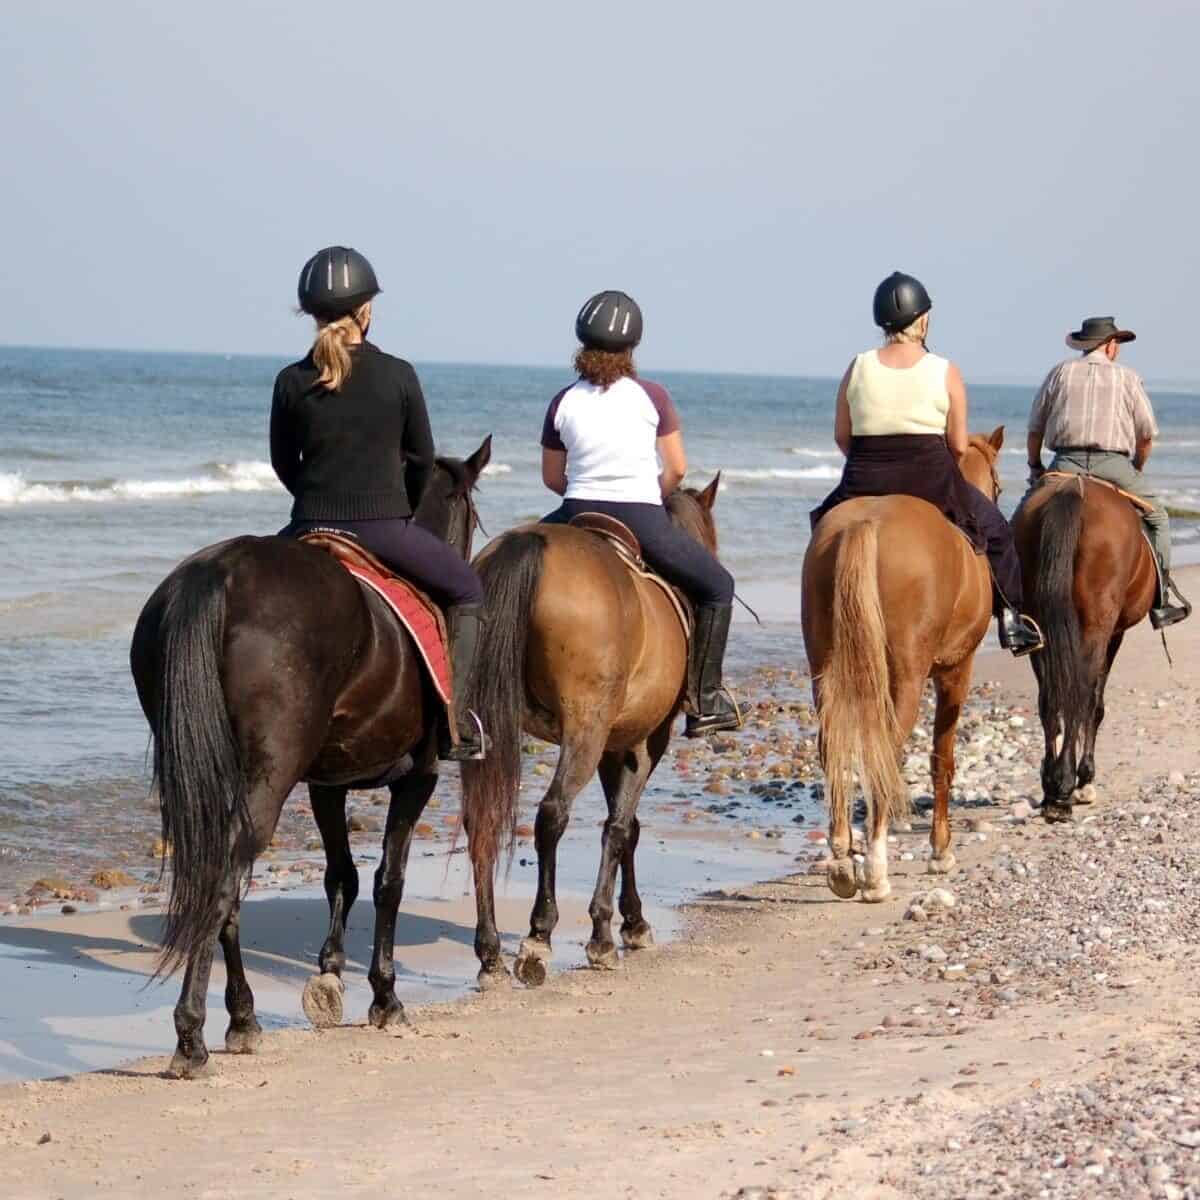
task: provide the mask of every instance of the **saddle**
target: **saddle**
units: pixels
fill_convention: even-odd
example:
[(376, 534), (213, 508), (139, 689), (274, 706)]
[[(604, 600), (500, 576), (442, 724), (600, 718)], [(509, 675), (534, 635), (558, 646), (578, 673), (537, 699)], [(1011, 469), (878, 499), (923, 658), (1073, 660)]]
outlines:
[(693, 616), (691, 603), (685, 594), (651, 569), (642, 558), (640, 542), (635, 533), (619, 519), (600, 512), (583, 512), (571, 519), (569, 525), (596, 535), (610, 546), (631, 574), (654, 583), (665, 593), (681, 625), (686, 640), (690, 641), (693, 625)]
[(444, 617), (439, 607), (423, 592), (393, 572), (379, 559), (349, 535), (334, 529), (312, 531), (301, 535), (298, 540), (328, 554), (341, 564), (361, 585), (378, 595), (411, 636), (418, 649), (430, 680), (443, 703), (449, 708), (452, 702), (452, 681), (448, 651), (448, 636)]
[(1060, 481), (1072, 480), (1079, 481), (1085, 480), (1113, 491), (1128, 501), (1141, 513), (1154, 511), (1154, 505), (1143, 498), (1126, 490), (1111, 482), (1091, 475), (1083, 475), (1072, 472), (1050, 471), (1044, 471), (1041, 477), (1042, 482), (1051, 480)]

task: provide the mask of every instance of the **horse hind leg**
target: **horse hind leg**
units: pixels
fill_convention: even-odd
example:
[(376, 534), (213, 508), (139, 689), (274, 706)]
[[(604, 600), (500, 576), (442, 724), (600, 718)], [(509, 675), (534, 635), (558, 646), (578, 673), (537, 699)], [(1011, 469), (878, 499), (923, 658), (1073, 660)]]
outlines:
[(1105, 693), (1108, 677), (1123, 640), (1123, 632), (1117, 632), (1109, 642), (1104, 665), (1093, 692), (1092, 705), (1084, 735), (1083, 751), (1077, 769), (1077, 789), (1073, 798), (1075, 803), (1083, 805), (1094, 803), (1097, 795), (1094, 783), (1095, 773), (1095, 746), (1099, 730), (1105, 715)]
[(262, 1042), (262, 1029), (255, 1015), (253, 994), (245, 975), (240, 946), (240, 875), (234, 881), (234, 898), (230, 913), (219, 934), (219, 941), (223, 952), (226, 970), (225, 1004), (230, 1020), (225, 1036), (226, 1052), (233, 1054), (254, 1053)]
[(602, 851), (596, 887), (589, 911), (593, 921), (592, 937), (586, 948), (587, 961), (595, 968), (615, 969), (621, 964), (611, 934), (614, 893), (618, 868), (629, 859), (629, 874), (623, 877), (632, 894), (627, 898), (623, 887), (623, 897), (634, 916), (634, 924), (628, 915), (622, 933), (627, 945), (650, 931), (640, 913), (640, 902), (633, 879), (631, 838), (636, 847), (636, 808), (646, 782), (657, 760), (643, 743), (627, 751), (605, 754), (598, 765), (609, 813), (602, 834)]
[(540, 986), (546, 979), (546, 964), (552, 954), (551, 937), (559, 919), (556, 898), (556, 861), (558, 844), (567, 826), (573, 801), (597, 769), (610, 725), (603, 715), (593, 711), (570, 723), (564, 718), (560, 754), (555, 774), (540, 804), (535, 822), (535, 841), (538, 857), (538, 887), (531, 916), (530, 933), (521, 943), (514, 966), (516, 977), (528, 986)]
[[(621, 863), (621, 887), (619, 899), (619, 910), (622, 915), (621, 937), (626, 950), (649, 949), (655, 942), (650, 924), (644, 918), (641, 898), (637, 888), (635, 870), (635, 856), (640, 837), (640, 824), (634, 809)], [(670, 742), (673, 718), (669, 718), (648, 738), (647, 749), (651, 760), (650, 775), (656, 769)]]
[(937, 701), (934, 725), (934, 735), (930, 763), (933, 786), (934, 804), (930, 836), (931, 854), (927, 869), (930, 874), (947, 874), (956, 867), (956, 859), (950, 848), (951, 834), (949, 799), (955, 773), (955, 747), (957, 726), (970, 681), (973, 660), (968, 659), (965, 663), (935, 676), (934, 681)]
[[(892, 890), (888, 874), (888, 835), (891, 819), (909, 809), (908, 795), (897, 790), (907, 786), (897, 770), (892, 792), (876, 795), (868, 791), (864, 855), (861, 874), (860, 897), (866, 903), (878, 903), (890, 897)], [(895, 691), (893, 699), (898, 741), (889, 751), (898, 757), (916, 722), (924, 680), (923, 672), (902, 673), (898, 666), (893, 675)]]

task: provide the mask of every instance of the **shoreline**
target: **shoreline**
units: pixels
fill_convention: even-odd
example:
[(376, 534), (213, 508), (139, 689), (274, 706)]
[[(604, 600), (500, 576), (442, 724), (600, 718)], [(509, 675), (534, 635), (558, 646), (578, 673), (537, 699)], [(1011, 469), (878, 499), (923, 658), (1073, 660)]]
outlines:
[[(1200, 630), (1192, 621), (1169, 632), (1176, 668), (1170, 673), (1148, 625), (1132, 631), (1115, 667), (1098, 751), (1100, 800), (1060, 827), (1024, 815), (1022, 779), (1034, 779), (1042, 742), (1028, 663), (981, 653), (960, 743), (960, 774), (951, 811), (959, 870), (944, 880), (923, 874), (929, 820), (922, 809), (891, 848), (895, 900), (878, 906), (835, 900), (808, 863), (769, 882), (711, 889), (681, 907), (682, 936), (657, 950), (627, 955), (619, 973), (571, 969), (569, 915), (560, 927), (554, 972), (542, 989), (501, 991), (409, 1006), (413, 1027), (390, 1034), (351, 1024), (325, 1033), (293, 1028), (268, 1032), (261, 1055), (233, 1058), (214, 1046), (211, 1074), (195, 1084), (161, 1079), (171, 1046), (124, 1069), (0, 1087), (0, 1194), (76, 1196), (96, 1191), (284, 1197), (334, 1187), (350, 1196), (392, 1190), (475, 1197), (484, 1186), (510, 1196), (766, 1197), (1067, 1195), (1110, 1194), (1181, 1197), (1194, 1169), (1189, 1140), (1200, 1119), (1189, 1098), (1166, 1105), (1200, 1070), (1195, 1028), (1200, 980), (1191, 947), (1200, 941), (1200, 905), (1188, 872), (1200, 872), (1200, 837), (1191, 830), (1187, 808), (1200, 797), (1200, 749), (1192, 733), (1200, 708)], [(1069, 1112), (1093, 1095), (1106, 1099), (1072, 1127), (1028, 1128), (1024, 1111)], [(904, 920), (911, 897), (945, 886), (957, 903), (922, 922)], [(499, 914), (506, 934), (524, 932), (523, 901)], [(364, 1124), (384, 1104), (397, 1116), (364, 1141)], [(574, 823), (595, 852), (595, 832), (577, 808)], [(324, 921), (305, 918), (305, 937), (319, 945)], [(314, 1089), (319, 1102), (298, 1111), (294, 1096)], [(452, 946), (474, 973), (469, 944)]]

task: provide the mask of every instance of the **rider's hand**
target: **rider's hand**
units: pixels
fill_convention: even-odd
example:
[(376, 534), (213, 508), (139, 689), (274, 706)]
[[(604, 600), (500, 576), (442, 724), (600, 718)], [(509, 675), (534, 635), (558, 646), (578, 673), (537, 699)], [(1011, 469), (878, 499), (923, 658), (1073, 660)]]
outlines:
[(1040, 481), (1045, 472), (1045, 467), (1039, 463), (1037, 464), (1029, 464), (1028, 485), (1032, 487)]

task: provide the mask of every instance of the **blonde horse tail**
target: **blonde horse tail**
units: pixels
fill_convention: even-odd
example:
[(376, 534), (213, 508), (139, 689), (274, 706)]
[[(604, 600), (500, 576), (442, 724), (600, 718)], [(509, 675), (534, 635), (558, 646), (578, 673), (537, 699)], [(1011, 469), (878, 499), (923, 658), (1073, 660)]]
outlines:
[(889, 819), (903, 817), (910, 811), (910, 796), (901, 776), (897, 756), (898, 724), (891, 692), (884, 618), (880, 599), (877, 568), (878, 524), (873, 520), (865, 520), (847, 527), (840, 539), (834, 573), (831, 654), (819, 680), (820, 696), (819, 734), (830, 811), (851, 819), (856, 774), (866, 798), (869, 815), (881, 806)]

